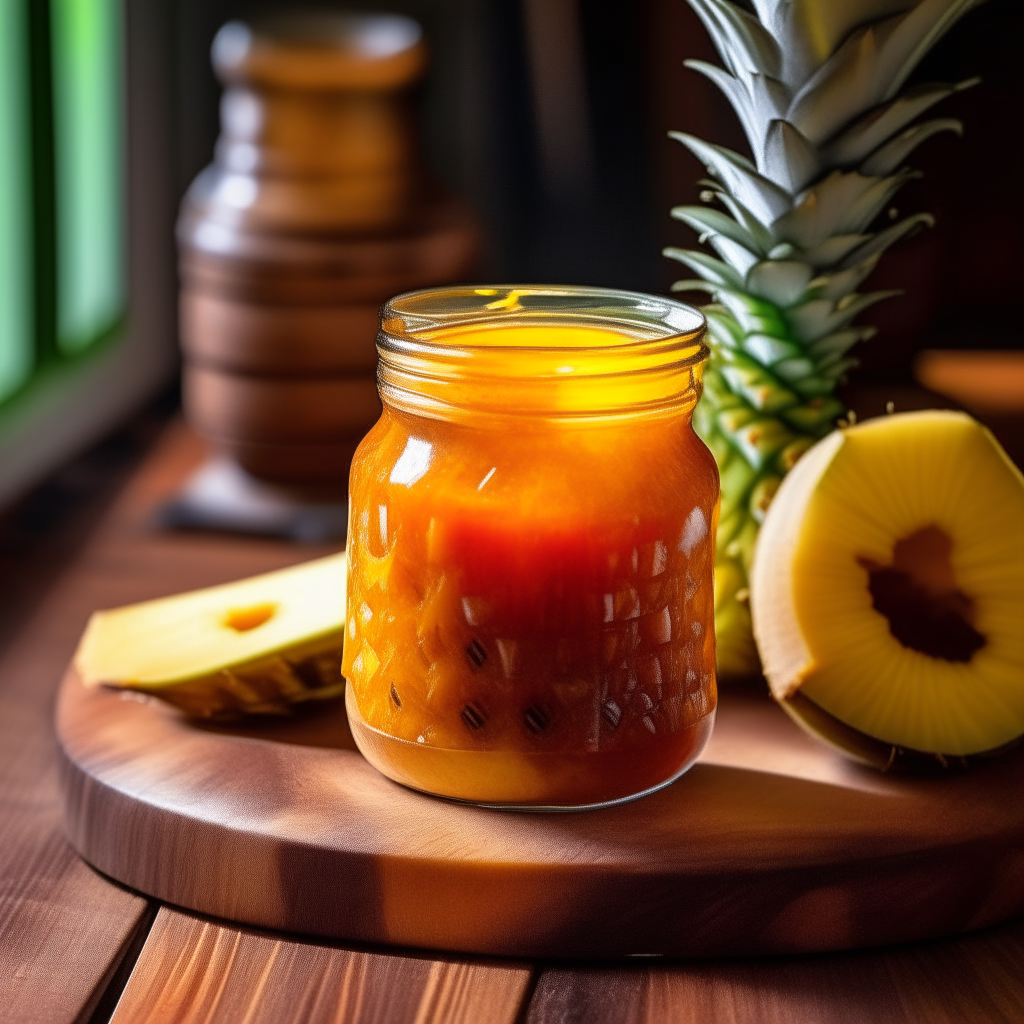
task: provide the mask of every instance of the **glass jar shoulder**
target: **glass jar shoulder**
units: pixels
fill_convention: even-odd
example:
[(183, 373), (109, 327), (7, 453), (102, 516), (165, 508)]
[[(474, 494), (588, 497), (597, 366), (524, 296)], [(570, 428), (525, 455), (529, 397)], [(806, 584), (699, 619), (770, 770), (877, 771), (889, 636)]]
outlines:
[(504, 429), (482, 429), (387, 409), (363, 442), (354, 462), (351, 485), (353, 500), (374, 499), (470, 507), (484, 514), (515, 508), (521, 512), (583, 521), (612, 517), (633, 519), (697, 504), (710, 509), (717, 499), (718, 477), (713, 457), (691, 428), (688, 416), (577, 423), (557, 423), (510, 419)]

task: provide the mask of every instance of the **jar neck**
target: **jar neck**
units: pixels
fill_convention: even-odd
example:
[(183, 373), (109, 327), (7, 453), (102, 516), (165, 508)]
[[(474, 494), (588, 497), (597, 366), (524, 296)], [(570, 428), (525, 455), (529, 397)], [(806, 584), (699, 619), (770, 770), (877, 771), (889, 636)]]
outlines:
[(529, 420), (541, 419), (568, 423), (688, 415), (701, 394), (701, 370), (707, 355), (704, 318), (694, 309), (671, 300), (606, 289), (533, 287), (521, 288), (440, 289), (398, 296), (383, 308), (378, 339), (378, 382), (383, 402), (402, 411), (455, 422), (491, 418)]

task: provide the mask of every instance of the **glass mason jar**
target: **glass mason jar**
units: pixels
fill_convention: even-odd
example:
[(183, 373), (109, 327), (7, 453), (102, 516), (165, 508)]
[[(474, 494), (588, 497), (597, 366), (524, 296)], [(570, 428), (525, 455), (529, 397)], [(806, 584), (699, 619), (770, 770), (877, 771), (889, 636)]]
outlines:
[(596, 287), (443, 288), (399, 295), (383, 308), (377, 344), (383, 415), (357, 449), (350, 473), (347, 630), (343, 664), (352, 734), (365, 757), (389, 778), (425, 792), (485, 804), (559, 808), (601, 805), (641, 795), (673, 781), (694, 762), (710, 735), (716, 706), (712, 568), (720, 486), (714, 458), (690, 426), (706, 350), (704, 318), (697, 310), (666, 298), (598, 288)]

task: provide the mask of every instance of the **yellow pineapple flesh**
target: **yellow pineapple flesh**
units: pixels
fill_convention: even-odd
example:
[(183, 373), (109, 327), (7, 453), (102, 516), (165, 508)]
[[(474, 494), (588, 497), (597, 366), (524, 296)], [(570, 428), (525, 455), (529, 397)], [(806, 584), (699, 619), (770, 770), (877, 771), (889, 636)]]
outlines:
[(783, 482), (762, 526), (751, 576), (751, 611), (758, 648), (773, 695), (806, 726), (863, 760), (876, 761), (843, 727), (892, 749), (924, 752), (942, 756), (963, 756), (1000, 748), (1024, 734), (1024, 478), (986, 429), (962, 412), (930, 411), (884, 417), (834, 432), (809, 451)]
[(150, 693), (174, 704), (194, 717), (228, 718), (247, 713), (280, 714), (305, 701), (340, 696), (345, 687), (340, 670), (345, 621), (345, 553), (235, 582), (92, 614), (75, 657), (75, 666), (85, 686), (108, 685)]

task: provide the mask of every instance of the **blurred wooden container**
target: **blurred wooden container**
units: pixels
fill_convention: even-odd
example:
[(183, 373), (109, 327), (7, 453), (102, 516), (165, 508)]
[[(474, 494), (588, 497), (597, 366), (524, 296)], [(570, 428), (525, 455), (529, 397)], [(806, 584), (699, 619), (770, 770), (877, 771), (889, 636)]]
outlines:
[(424, 70), (426, 55), (418, 24), (396, 15), (304, 15), (224, 25), (212, 46), (214, 67), (225, 85), (215, 162), (197, 177), (183, 203), (178, 229), (181, 279), (180, 322), (185, 361), (184, 400), (189, 421), (216, 447), (253, 475), (268, 481), (344, 488), (351, 454), (380, 411), (375, 384), (377, 312), (384, 300), (399, 292), (472, 277), (478, 246), (476, 222), (464, 205), (429, 188), (419, 162), (407, 93)]

